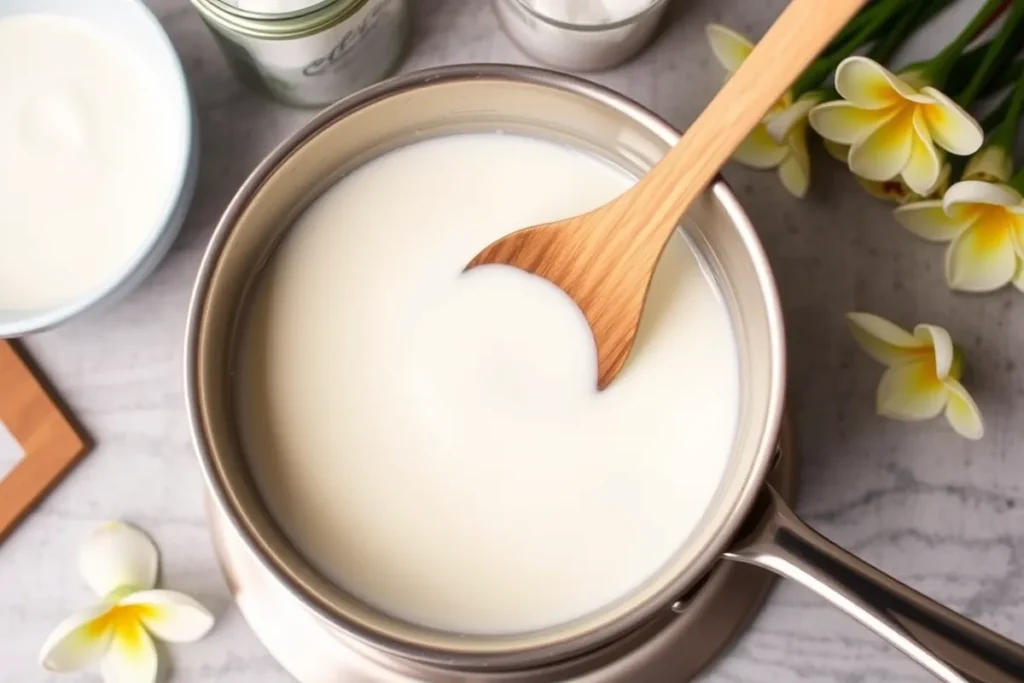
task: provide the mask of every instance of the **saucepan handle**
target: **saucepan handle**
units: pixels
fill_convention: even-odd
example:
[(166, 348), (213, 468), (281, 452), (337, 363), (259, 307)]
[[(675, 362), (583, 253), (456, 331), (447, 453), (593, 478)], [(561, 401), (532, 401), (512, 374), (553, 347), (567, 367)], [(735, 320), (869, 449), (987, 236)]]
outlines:
[(1024, 679), (1024, 647), (968, 619), (915, 591), (834, 544), (801, 521), (772, 488), (766, 487), (765, 502), (769, 509), (757, 529), (745, 534), (726, 555), (728, 559), (758, 566), (798, 582), (818, 594), (902, 651), (945, 683), (1021, 683)]

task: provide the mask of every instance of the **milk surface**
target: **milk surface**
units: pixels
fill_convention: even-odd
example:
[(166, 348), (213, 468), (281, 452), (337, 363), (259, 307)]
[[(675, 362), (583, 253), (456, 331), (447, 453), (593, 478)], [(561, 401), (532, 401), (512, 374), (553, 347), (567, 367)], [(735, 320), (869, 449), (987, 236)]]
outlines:
[(160, 109), (158, 95), (135, 64), (132, 55), (104, 33), (82, 21), (47, 15), (21, 15), (0, 19), (0, 310), (40, 310), (66, 305), (95, 293), (119, 274), (158, 227), (174, 183), (173, 151), (165, 138), (165, 115)]
[(621, 598), (650, 578), (686, 543), (715, 492), (730, 456), (738, 410), (738, 352), (726, 308), (700, 261), (682, 237), (672, 238), (656, 273), (636, 346), (624, 370), (605, 392), (596, 392), (596, 353), (587, 323), (570, 299), (547, 281), (500, 265), (462, 272), (465, 264), (489, 242), (517, 228), (579, 214), (615, 197), (634, 183), (632, 178), (601, 160), (553, 143), (511, 135), (473, 134), (420, 142), (382, 156), (341, 180), (307, 209), (270, 262), (257, 290), (242, 356), (242, 425), (257, 483), (286, 533), (324, 574), (365, 601), (402, 619), (450, 631), (495, 634), (540, 629), (575, 619)]

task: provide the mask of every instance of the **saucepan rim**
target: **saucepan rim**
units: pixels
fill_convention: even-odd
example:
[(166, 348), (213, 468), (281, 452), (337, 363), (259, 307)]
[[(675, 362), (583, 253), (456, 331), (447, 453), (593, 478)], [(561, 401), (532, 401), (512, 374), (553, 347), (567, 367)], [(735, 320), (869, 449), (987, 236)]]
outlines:
[(470, 670), (503, 670), (548, 664), (597, 648), (645, 622), (671, 603), (671, 596), (683, 595), (722, 555), (755, 504), (772, 465), (781, 422), (785, 387), (785, 349), (781, 307), (769, 264), (751, 223), (725, 180), (717, 179), (708, 190), (722, 207), (742, 246), (738, 247), (750, 261), (767, 330), (768, 366), (763, 413), (756, 418), (761, 430), (749, 448), (753, 454), (725, 508), (723, 523), (718, 523), (695, 561), (665, 579), (671, 583), (662, 593), (667, 600), (656, 605), (652, 599), (633, 610), (567, 639), (552, 635), (523, 640), (449, 634), (428, 643), (395, 640), (354, 620), (339, 605), (312, 593), (297, 581), (290, 568), (281, 563), (271, 544), (249, 518), (233, 493), (235, 484), (211, 444), (199, 385), (200, 345), (212, 279), (238, 219), (263, 184), (295, 150), (339, 120), (377, 102), (420, 88), (469, 81), (498, 81), (556, 89), (625, 115), (669, 146), (679, 138), (678, 131), (644, 107), (618, 93), (578, 77), (539, 68), (500, 64), (468, 64), (433, 68), (396, 77), (359, 92), (328, 107), (271, 152), (251, 174), (229, 204), (216, 227), (198, 271), (188, 313), (185, 340), (185, 395), (194, 445), (213, 501), (261, 564), (314, 614), (360, 641), (383, 652), (442, 667)]

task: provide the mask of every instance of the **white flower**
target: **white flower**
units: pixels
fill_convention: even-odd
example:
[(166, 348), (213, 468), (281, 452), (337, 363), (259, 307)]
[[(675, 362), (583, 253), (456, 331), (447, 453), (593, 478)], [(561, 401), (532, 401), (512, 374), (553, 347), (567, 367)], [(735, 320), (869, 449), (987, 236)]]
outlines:
[(855, 312), (846, 314), (850, 329), (855, 339), (867, 354), (887, 367), (877, 390), (876, 408), (879, 415), (897, 420), (912, 421), (932, 419), (945, 409), (945, 416), (958, 433), (969, 439), (980, 439), (984, 431), (981, 415), (974, 401), (959, 381), (963, 370), (961, 355), (946, 330), (938, 326), (922, 324), (915, 327), (913, 334), (882, 318), (871, 314)]
[(870, 181), (883, 182), (899, 178), (918, 195), (927, 195), (936, 185), (941, 174), (942, 160), (936, 146), (958, 155), (973, 154), (981, 147), (984, 137), (981, 127), (972, 117), (942, 92), (931, 86), (916, 87), (910, 76), (899, 77), (863, 55), (846, 58), (836, 70), (835, 87), (844, 100), (818, 104), (809, 114), (810, 125), (824, 138), (849, 147), (847, 162), (852, 172)]
[[(734, 160), (749, 167), (764, 170), (777, 168), (779, 177), (784, 187), (795, 196), (804, 198), (809, 187), (810, 179), (810, 158), (807, 145), (808, 115), (813, 106), (822, 100), (822, 93), (809, 93), (795, 101), (791, 93), (787, 93), (769, 112), (762, 123), (758, 125), (744, 141), (733, 155)], [(706, 33), (713, 53), (730, 75), (734, 73), (755, 47), (749, 39), (724, 26), (712, 24), (707, 26)]]
[(150, 683), (157, 678), (158, 656), (151, 636), (170, 642), (191, 642), (202, 638), (214, 624), (214, 618), (203, 606), (188, 596), (172, 591), (155, 589), (158, 567), (158, 552), (151, 540), (140, 529), (118, 522), (111, 522), (100, 527), (85, 541), (80, 549), (78, 567), (83, 579), (102, 600), (99, 604), (77, 612), (63, 621), (48, 638), (40, 653), (40, 664), (48, 670), (58, 672), (74, 671), (100, 659), (102, 677), (106, 683)]
[(911, 232), (927, 240), (940, 243), (949, 242), (946, 258), (946, 280), (951, 289), (973, 292), (993, 291), (1011, 282), (1023, 289), (1021, 279), (1021, 261), (1024, 256), (1024, 198), (1009, 185), (967, 179), (948, 188), (942, 200), (923, 201), (897, 208), (894, 212), (896, 219)]

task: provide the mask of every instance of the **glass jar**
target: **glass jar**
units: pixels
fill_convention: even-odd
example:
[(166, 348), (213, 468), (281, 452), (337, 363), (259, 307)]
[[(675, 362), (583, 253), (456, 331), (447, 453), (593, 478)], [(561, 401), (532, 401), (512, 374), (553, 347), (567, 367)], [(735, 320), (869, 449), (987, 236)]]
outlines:
[[(493, 5), (507, 34), (526, 53), (546, 65), (573, 71), (596, 71), (611, 68), (633, 57), (651, 41), (670, 0), (638, 0), (636, 12), (623, 18), (613, 18), (586, 23), (547, 15), (540, 9), (543, 5), (535, 0), (494, 0)], [(595, 7), (600, 8), (602, 4), (594, 0)]]
[(300, 106), (323, 106), (387, 77), (399, 67), (408, 43), (410, 22), (407, 0), (191, 0), (217, 39), (230, 63), (241, 79), (285, 103)]

